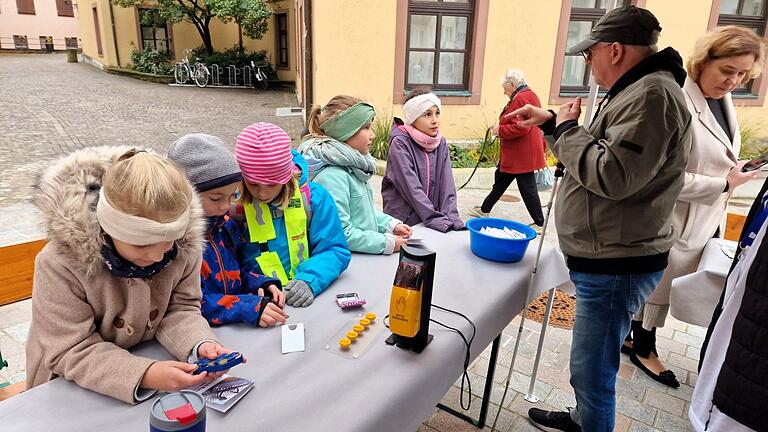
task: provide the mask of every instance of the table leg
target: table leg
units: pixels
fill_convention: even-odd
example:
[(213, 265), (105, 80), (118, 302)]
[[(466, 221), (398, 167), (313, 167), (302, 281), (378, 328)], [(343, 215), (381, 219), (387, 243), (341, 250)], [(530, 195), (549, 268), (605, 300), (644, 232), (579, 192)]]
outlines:
[(440, 403), (436, 407), (467, 422), (481, 429), (485, 426), (485, 422), (487, 417), (493, 383), (493, 379), (495, 371), (498, 354), (501, 342), (501, 333), (494, 340), (492, 344), (492, 349), (486, 376), (486, 381), (484, 389), (479, 418), (475, 419), (466, 414), (444, 405)]

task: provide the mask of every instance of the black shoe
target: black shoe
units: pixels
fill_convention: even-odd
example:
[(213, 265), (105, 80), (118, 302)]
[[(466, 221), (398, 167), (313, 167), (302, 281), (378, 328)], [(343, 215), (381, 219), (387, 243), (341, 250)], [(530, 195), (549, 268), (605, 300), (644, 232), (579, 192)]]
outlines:
[(676, 378), (675, 374), (670, 370), (663, 371), (661, 374), (657, 375), (648, 369), (640, 360), (637, 355), (633, 353), (634, 354), (630, 354), (630, 359), (633, 364), (639, 369), (643, 371), (646, 375), (658, 382), (667, 386), (674, 388), (679, 388), (680, 384)]
[(576, 423), (572, 419), (569, 412), (548, 411), (531, 407), (528, 412), (529, 419), (537, 428), (546, 431), (582, 432), (582, 428)]

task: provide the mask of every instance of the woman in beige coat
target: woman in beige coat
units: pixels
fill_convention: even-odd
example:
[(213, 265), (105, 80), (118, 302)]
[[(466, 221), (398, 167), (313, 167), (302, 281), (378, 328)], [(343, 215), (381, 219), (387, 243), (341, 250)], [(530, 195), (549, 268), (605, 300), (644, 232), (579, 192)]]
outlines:
[(744, 27), (726, 26), (707, 34), (698, 40), (695, 49), (687, 64), (688, 76), (683, 88), (687, 104), (692, 116), (692, 144), (685, 175), (685, 182), (675, 207), (672, 222), (675, 231), (679, 236), (669, 253), (669, 264), (659, 285), (636, 317), (622, 352), (630, 354), (632, 362), (652, 378), (666, 385), (677, 388), (679, 384), (673, 372), (666, 369), (659, 359), (655, 348), (655, 329), (663, 326), (669, 309), (671, 280), (695, 271), (707, 241), (717, 234), (730, 196), (733, 190), (753, 177), (757, 173), (742, 173), (741, 169), (745, 162), (739, 162), (740, 133), (731, 93), (738, 86), (759, 75), (764, 58), (764, 48), (760, 38), (752, 31)]
[[(49, 241), (36, 258), (33, 291), (33, 315), (26, 349), (28, 386), (32, 388), (59, 376), (92, 390), (129, 403), (136, 403), (148, 399), (156, 390), (172, 391), (191, 386), (210, 378), (206, 373), (191, 375), (196, 366), (186, 361), (214, 357), (228, 351), (218, 344), (200, 311), (200, 270), (202, 257), (204, 224), (201, 207), (189, 183), (175, 166), (158, 156), (124, 147), (98, 147), (80, 150), (58, 161), (44, 173), (38, 184), (35, 203), (43, 215)], [(156, 340), (179, 361), (158, 361), (133, 355), (128, 350), (139, 342)]]

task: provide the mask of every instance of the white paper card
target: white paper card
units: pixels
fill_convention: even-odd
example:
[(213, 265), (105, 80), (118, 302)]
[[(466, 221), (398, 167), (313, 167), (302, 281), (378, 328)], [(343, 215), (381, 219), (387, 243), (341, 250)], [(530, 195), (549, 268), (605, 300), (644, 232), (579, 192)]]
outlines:
[(305, 350), (304, 327), (303, 323), (298, 323), (294, 324), (286, 324), (282, 326), (282, 353), (284, 354), (292, 352), (302, 352)]

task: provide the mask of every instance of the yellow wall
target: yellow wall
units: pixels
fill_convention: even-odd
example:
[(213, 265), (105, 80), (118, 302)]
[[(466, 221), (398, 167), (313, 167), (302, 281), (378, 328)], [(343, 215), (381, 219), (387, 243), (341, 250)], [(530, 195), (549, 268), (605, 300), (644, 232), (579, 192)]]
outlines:
[[(118, 65), (112, 33), (108, 0), (95, 0), (98, 8), (102, 36), (103, 56), (99, 57), (97, 53), (95, 34), (91, 9), (83, 2), (80, 7), (80, 31), (84, 53), (106, 66), (125, 66), (129, 64), (132, 51), (139, 46), (139, 30), (137, 22), (136, 8), (125, 8), (113, 5), (113, 12), (117, 45), (120, 60)], [(172, 26), (173, 49), (176, 60), (183, 57), (185, 49), (193, 49), (202, 45), (202, 40), (192, 23), (182, 22)], [(292, 38), (294, 34), (293, 1), (283, 0), (268, 4), (275, 11), (288, 11), (289, 37), (289, 70), (278, 69), (278, 80), (295, 81), (296, 61)], [(211, 25), (212, 40), (215, 50), (224, 50), (230, 48), (238, 43), (238, 26), (233, 23), (224, 23), (215, 19)], [(261, 40), (253, 40), (243, 35), (244, 47), (248, 50), (266, 50), (272, 64), (276, 62), (276, 45), (275, 16), (270, 19), (269, 29)]]

